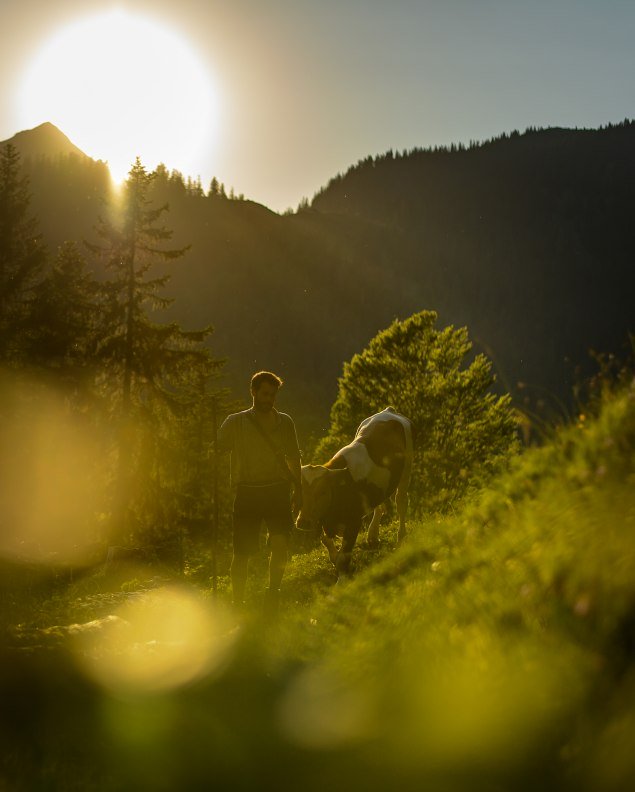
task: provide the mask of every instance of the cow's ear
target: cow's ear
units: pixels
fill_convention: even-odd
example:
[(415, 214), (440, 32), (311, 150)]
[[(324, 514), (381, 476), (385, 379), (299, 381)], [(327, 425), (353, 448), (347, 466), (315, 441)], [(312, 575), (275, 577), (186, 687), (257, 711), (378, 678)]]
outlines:
[(325, 470), (323, 466), (314, 464), (307, 465), (302, 465), (302, 479), (309, 484), (311, 484), (316, 480), (321, 477)]

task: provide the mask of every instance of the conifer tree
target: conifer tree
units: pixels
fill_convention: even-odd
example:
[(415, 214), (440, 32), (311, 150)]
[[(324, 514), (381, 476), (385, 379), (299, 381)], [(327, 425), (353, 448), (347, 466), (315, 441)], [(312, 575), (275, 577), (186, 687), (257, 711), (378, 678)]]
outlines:
[(215, 198), (219, 197), (220, 193), (220, 186), (217, 178), (213, 177), (211, 181), (209, 190), (208, 195), (209, 198)]
[(85, 260), (74, 242), (66, 242), (61, 246), (49, 272), (34, 290), (34, 302), (28, 340), (28, 358), (31, 363), (47, 371), (54, 376), (55, 384), (63, 386), (69, 393), (86, 396), (91, 388), (91, 381), (95, 373), (95, 354), (98, 342), (97, 330), (101, 308), (101, 286), (87, 269)]
[(40, 279), (46, 259), (46, 253), (39, 234), (37, 221), (29, 215), (30, 197), (27, 178), (21, 175), (19, 151), (11, 144), (7, 144), (0, 153), (0, 361), (9, 362), (17, 360), (20, 356), (32, 303), (33, 289)]
[(170, 488), (162, 477), (165, 454), (174, 444), (175, 417), (187, 410), (192, 398), (192, 385), (203, 372), (210, 373), (222, 364), (213, 360), (203, 343), (212, 331), (209, 327), (196, 331), (185, 331), (177, 323), (161, 324), (152, 320), (151, 311), (167, 307), (172, 301), (161, 294), (169, 279), (169, 274), (153, 275), (153, 267), (180, 258), (188, 248), (172, 249), (164, 247), (173, 233), (160, 223), (167, 206), (153, 207), (148, 196), (153, 177), (137, 158), (125, 183), (116, 218), (101, 221), (96, 230), (101, 243), (89, 245), (93, 253), (102, 257), (111, 276), (105, 284), (105, 304), (98, 353), (106, 372), (105, 382), (111, 398), (112, 414), (120, 420), (118, 447), (118, 470), (114, 512), (115, 527), (126, 540), (132, 530), (131, 515), (136, 510), (136, 521), (162, 521), (158, 512), (166, 508), (165, 490)]
[(178, 467), (174, 475), (179, 478), (179, 492), (181, 496), (181, 513), (195, 519), (211, 521), (214, 507), (218, 507), (219, 498), (227, 500), (229, 496), (228, 488), (229, 482), (227, 476), (222, 474), (226, 466), (220, 465), (215, 445), (217, 428), (229, 412), (240, 408), (239, 404), (231, 400), (229, 390), (220, 386), (217, 375), (207, 377), (201, 374), (198, 383), (193, 384), (193, 397), (191, 407), (183, 418), (183, 429), (181, 433), (182, 451), (177, 457)]

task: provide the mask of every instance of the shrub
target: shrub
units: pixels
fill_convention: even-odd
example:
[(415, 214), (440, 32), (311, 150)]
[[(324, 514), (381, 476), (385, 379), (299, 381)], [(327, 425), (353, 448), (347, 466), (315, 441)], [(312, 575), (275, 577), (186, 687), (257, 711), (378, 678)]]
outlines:
[(352, 440), (360, 421), (390, 405), (412, 420), (415, 431), (415, 453), (411, 491), (415, 512), (424, 513), (447, 510), (470, 489), (483, 483), (516, 448), (516, 420), (510, 397), (494, 395), (490, 390), (495, 380), (490, 361), (481, 353), (467, 366), (465, 360), (472, 347), (466, 328), (436, 328), (437, 314), (431, 311), (422, 311), (403, 321), (397, 320), (372, 339), (368, 347), (345, 364), (336, 399), (331, 411), (331, 425), (328, 435), (322, 439), (317, 448), (318, 457), (331, 454)]

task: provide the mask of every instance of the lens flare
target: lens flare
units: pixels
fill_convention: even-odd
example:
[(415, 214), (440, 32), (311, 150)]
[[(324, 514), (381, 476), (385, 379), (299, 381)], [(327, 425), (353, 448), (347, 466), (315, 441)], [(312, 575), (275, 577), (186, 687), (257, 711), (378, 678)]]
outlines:
[(290, 686), (280, 705), (278, 716), (280, 730), (288, 740), (304, 747), (319, 750), (341, 747), (367, 740), (375, 733), (377, 725), (373, 705), (368, 693), (338, 680), (333, 674), (315, 668), (299, 675)]
[(0, 543), (0, 555), (13, 560), (52, 564), (80, 564), (88, 561), (97, 541), (96, 517), (103, 494), (100, 490), (99, 461), (102, 457), (97, 439), (81, 415), (71, 413), (63, 399), (33, 382), (19, 384), (5, 379), (0, 383), (0, 399), (11, 418), (0, 426)]
[(220, 670), (228, 659), (234, 638), (224, 614), (185, 589), (166, 587), (136, 596), (117, 612), (118, 619), (101, 636), (79, 637), (76, 643), (76, 653), (81, 666), (90, 677), (111, 692), (125, 694), (144, 694), (170, 691)]

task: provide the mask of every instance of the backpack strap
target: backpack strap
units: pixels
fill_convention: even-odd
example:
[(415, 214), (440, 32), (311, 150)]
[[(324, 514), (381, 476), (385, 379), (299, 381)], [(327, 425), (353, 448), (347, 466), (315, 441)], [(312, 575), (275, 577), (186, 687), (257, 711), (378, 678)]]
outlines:
[(295, 476), (292, 472), (287, 464), (285, 455), (276, 445), (273, 440), (249, 410), (246, 414), (253, 425), (257, 430), (273, 453), (276, 460), (285, 473), (285, 477), (296, 486), (300, 486), (300, 482), (298, 482)]

